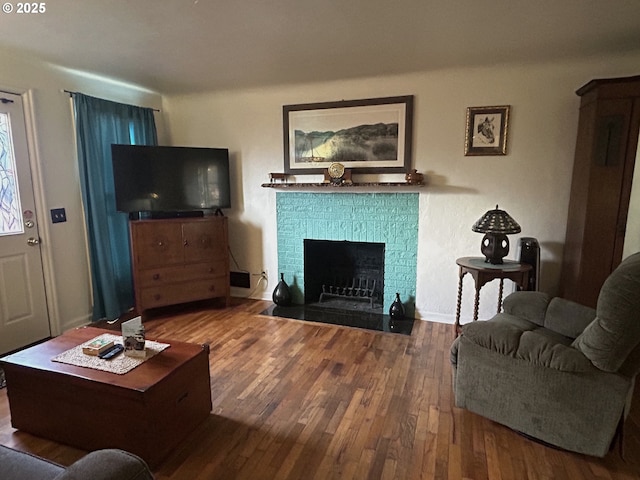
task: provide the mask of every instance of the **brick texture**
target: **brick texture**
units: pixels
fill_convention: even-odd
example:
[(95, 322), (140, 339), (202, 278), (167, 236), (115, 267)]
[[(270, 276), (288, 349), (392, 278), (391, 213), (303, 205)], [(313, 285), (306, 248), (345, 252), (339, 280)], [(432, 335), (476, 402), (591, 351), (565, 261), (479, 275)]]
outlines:
[(277, 192), (276, 197), (278, 256), (278, 268), (291, 288), (294, 303), (304, 304), (304, 282), (303, 239), (310, 239), (369, 242), (380, 242), (385, 244), (385, 280), (383, 310), (386, 314), (398, 291), (410, 316), (414, 314), (416, 282), (419, 205), (418, 193), (319, 193)]

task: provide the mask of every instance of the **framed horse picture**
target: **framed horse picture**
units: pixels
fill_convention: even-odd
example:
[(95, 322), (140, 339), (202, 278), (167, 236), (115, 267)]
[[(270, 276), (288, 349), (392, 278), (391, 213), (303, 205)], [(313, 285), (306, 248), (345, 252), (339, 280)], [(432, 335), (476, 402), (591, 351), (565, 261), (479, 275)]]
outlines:
[(482, 155), (506, 155), (507, 138), (510, 106), (471, 107), (467, 108), (466, 122), (465, 151), (465, 156)]

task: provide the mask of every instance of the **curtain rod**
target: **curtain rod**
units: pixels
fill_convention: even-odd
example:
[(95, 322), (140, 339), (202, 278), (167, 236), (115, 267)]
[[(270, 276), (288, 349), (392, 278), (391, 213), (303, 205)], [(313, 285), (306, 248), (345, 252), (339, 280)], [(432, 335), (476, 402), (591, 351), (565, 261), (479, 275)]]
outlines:
[[(70, 96), (75, 93), (80, 93), (78, 94), (87, 95), (80, 92), (70, 91), (65, 89), (64, 88), (63, 92), (69, 94), (69, 96)], [(155, 108), (151, 108), (152, 111), (157, 112), (161, 112), (161, 110)], [(150, 108), (148, 107), (141, 107), (144, 108)]]

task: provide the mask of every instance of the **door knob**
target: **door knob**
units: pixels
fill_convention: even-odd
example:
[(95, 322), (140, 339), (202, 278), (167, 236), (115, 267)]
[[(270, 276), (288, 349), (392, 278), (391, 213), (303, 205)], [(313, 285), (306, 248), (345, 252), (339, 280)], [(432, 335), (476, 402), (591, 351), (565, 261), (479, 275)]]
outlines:
[(27, 244), (30, 246), (35, 246), (40, 244), (40, 239), (35, 237), (31, 237), (27, 240)]

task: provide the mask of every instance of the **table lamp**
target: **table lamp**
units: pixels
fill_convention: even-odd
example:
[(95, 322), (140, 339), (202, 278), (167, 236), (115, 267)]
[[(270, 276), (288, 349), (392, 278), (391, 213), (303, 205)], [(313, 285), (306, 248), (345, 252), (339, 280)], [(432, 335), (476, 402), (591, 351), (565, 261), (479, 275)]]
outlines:
[(498, 204), (495, 209), (486, 212), (472, 227), (472, 231), (485, 234), (482, 240), (481, 251), (485, 258), (485, 262), (493, 264), (503, 264), (503, 258), (509, 253), (509, 241), (507, 235), (521, 232), (521, 227), (506, 211), (498, 209)]

